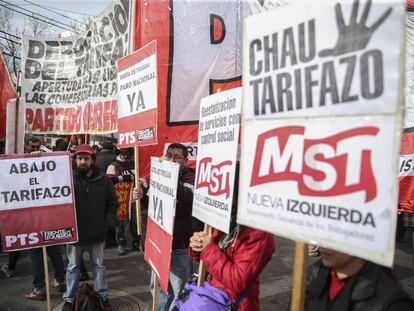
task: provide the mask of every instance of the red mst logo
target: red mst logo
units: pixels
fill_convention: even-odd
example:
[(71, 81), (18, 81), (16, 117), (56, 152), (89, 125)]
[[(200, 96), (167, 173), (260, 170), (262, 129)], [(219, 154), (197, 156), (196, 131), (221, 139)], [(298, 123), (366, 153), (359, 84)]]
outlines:
[(298, 185), (298, 190), (301, 195), (318, 196), (333, 196), (361, 191), (365, 191), (365, 202), (373, 200), (377, 194), (376, 182), (371, 163), (371, 149), (363, 144), (360, 140), (376, 136), (379, 131), (377, 127), (361, 127), (348, 130), (325, 138), (315, 139), (305, 139), (305, 126), (288, 126), (270, 130), (259, 135), (255, 155), (252, 175), (250, 183), (251, 187), (271, 182), (284, 181), (296, 181)]

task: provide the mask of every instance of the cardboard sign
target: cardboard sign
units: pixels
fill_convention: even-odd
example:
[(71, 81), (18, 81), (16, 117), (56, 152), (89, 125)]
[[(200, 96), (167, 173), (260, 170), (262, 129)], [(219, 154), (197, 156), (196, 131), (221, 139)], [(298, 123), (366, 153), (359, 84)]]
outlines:
[(154, 272), (157, 276), (164, 291), (167, 292), (168, 287), (170, 266), (174, 223), (178, 181), (179, 167), (177, 163), (166, 161), (160, 162), (159, 158), (151, 157), (151, 170), (148, 213), (147, 233), (145, 243), (145, 250), (144, 257)]
[(303, 1), (299, 6), (291, 5), (246, 19), (245, 24), (244, 58), (243, 109), (244, 114), (238, 222), (296, 240), (318, 243), (323, 246), (389, 266), (393, 265), (397, 199), (397, 182), (399, 139), (401, 128), (401, 95), (403, 74), (400, 70), (403, 57), (401, 50), (404, 6), (401, 1), (360, 4), (358, 11), (358, 2), (336, 1), (325, 1), (317, 6)]
[(117, 63), (119, 73), (118, 78), (119, 101), (118, 110), (119, 127), (118, 131), (119, 139), (119, 146), (122, 148), (130, 147), (136, 145), (143, 146), (157, 143), (157, 57), (156, 53), (157, 49), (156, 42), (154, 41), (139, 50), (119, 60)]
[(131, 10), (133, 1), (127, 0), (115, 0), (98, 16), (91, 20), (91, 26), (82, 33), (73, 36), (62, 38), (51, 38), (23, 37), (22, 44), (22, 94), (26, 103), (26, 120), (31, 132), (64, 134), (87, 133), (106, 133), (117, 132), (117, 73), (115, 61), (128, 54), (131, 37)]
[(43, 153), (39, 156), (23, 155), (8, 155), (0, 156), (0, 206), (0, 221), (2, 232), (3, 250), (6, 251), (33, 248), (45, 245), (65, 244), (78, 241), (78, 239), (74, 201), (71, 162), (69, 153), (58, 152), (60, 153)]
[(241, 87), (202, 98), (200, 108), (197, 163), (192, 215), (200, 220), (221, 231), (228, 233), (230, 228), (230, 224), (234, 189), (234, 183), (238, 146), (241, 115)]

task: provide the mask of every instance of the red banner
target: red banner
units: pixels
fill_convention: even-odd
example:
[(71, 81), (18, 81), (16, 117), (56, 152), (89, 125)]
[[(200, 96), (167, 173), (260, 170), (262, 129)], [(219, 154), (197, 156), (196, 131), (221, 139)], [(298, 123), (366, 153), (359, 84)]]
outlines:
[(399, 207), (400, 211), (414, 213), (414, 131), (408, 131), (411, 129), (406, 129), (406, 131), (402, 134), (401, 139), (401, 147), (400, 151), (401, 155), (399, 173)]
[[(196, 142), (198, 131), (198, 116), (200, 99), (211, 94), (241, 85), (240, 38), (238, 19), (238, 7), (236, 1), (197, 2), (191, 1), (171, 1), (167, 0), (153, 1), (146, 1), (138, 0), (136, 4), (136, 19), (134, 35), (135, 50), (155, 40), (157, 41), (158, 104), (158, 145), (140, 148), (140, 176), (149, 177), (150, 161), (150, 156), (162, 156), (165, 145), (176, 142)], [(197, 29), (197, 34), (191, 34), (192, 29)], [(228, 53), (235, 53), (230, 58)]]
[(6, 132), (6, 108), (8, 100), (16, 97), (16, 93), (13, 86), (9, 73), (8, 69), (4, 61), (2, 54), (0, 52), (0, 140), (5, 138)]
[(117, 219), (120, 220), (126, 220), (126, 221), (130, 220), (131, 197), (131, 195), (133, 182), (122, 182), (115, 185), (115, 189), (118, 200), (119, 206), (117, 212)]

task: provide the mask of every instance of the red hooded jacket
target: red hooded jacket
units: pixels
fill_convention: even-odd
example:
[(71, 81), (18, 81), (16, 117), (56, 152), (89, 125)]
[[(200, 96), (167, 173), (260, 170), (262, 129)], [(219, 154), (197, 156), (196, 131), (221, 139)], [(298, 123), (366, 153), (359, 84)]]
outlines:
[[(194, 253), (190, 248), (190, 253), (194, 260), (203, 260), (209, 273), (208, 280), (211, 285), (225, 291), (232, 300), (236, 301), (241, 294), (245, 297), (239, 306), (238, 311), (250, 311), (259, 310), (259, 276), (262, 271), (271, 258), (275, 250), (275, 246), (273, 236), (268, 233), (247, 227), (242, 227), (235, 243), (231, 242), (226, 249), (227, 255), (220, 249), (217, 243), (210, 243), (201, 253)], [(216, 242), (225, 234), (215, 229), (213, 235), (213, 240)]]

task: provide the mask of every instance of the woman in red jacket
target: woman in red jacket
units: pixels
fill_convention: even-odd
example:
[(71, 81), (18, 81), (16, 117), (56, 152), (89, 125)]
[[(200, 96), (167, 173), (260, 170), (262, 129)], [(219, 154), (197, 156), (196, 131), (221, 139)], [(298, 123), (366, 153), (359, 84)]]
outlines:
[(207, 280), (213, 286), (226, 292), (230, 299), (235, 302), (242, 298), (238, 310), (243, 311), (252, 311), (259, 310), (259, 276), (262, 271), (271, 258), (275, 250), (275, 246), (273, 236), (268, 233), (239, 225), (233, 225), (233, 228), (228, 235), (214, 229), (212, 236), (208, 235), (203, 232), (195, 232), (190, 239), (190, 253), (194, 260), (203, 260), (208, 271)]

